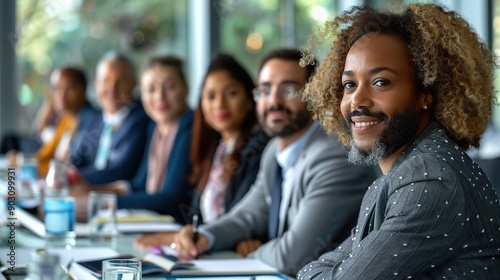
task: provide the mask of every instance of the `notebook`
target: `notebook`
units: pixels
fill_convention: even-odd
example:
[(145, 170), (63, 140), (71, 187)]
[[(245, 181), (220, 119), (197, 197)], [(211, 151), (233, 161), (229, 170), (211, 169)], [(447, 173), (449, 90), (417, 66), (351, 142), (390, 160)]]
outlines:
[(173, 270), (171, 274), (178, 275), (196, 275), (200, 274), (207, 275), (252, 275), (275, 274), (280, 272), (277, 269), (268, 265), (257, 259), (251, 258), (242, 258), (238, 259), (200, 259), (192, 260), (193, 266), (185, 270)]
[[(150, 253), (142, 257), (142, 275), (148, 275), (161, 274), (182, 275), (186, 276), (193, 275), (260, 275), (280, 273), (278, 270), (256, 259), (199, 259), (187, 261), (188, 260), (179, 260), (175, 257), (166, 255), (162, 256)], [(80, 266), (84, 267), (96, 277), (101, 277), (102, 261), (110, 258), (101, 258), (88, 261), (78, 262)], [(135, 257), (131, 255), (122, 255), (114, 258), (119, 258), (128, 259)]]
[[(170, 275), (164, 278), (154, 278), (156, 280), (166, 280), (164, 279), (171, 280), (175, 279), (184, 280), (289, 280), (293, 279), (283, 274), (271, 274), (269, 275), (253, 275), (249, 277), (248, 275), (205, 275), (207, 276), (197, 275), (192, 277), (186, 276), (180, 276)], [(146, 278), (152, 280), (153, 278)]]
[[(176, 257), (171, 256), (165, 257), (160, 257), (153, 254), (147, 254), (144, 258), (140, 259), (142, 263), (142, 275), (167, 274), (171, 273), (175, 268), (175, 270), (186, 269), (193, 266), (193, 263), (186, 261), (178, 261)], [(77, 264), (84, 268), (96, 278), (100, 278), (102, 274), (102, 261), (109, 259), (137, 259), (132, 255), (119, 255), (108, 258), (100, 258), (82, 261), (77, 262)]]
[[(121, 211), (120, 209), (120, 215), (118, 218), (118, 231), (122, 233), (132, 233), (163, 232), (171, 232), (180, 230), (181, 225), (174, 222), (172, 216), (158, 215), (151, 214), (142, 210), (134, 211), (127, 211), (129, 210)], [(45, 226), (43, 221), (27, 212), (21, 208), (16, 208), (16, 213), (17, 219), (21, 224), (24, 227), (41, 237), (45, 237)], [(75, 230), (77, 237), (87, 237), (89, 234), (89, 230), (87, 224), (83, 223), (76, 223)]]

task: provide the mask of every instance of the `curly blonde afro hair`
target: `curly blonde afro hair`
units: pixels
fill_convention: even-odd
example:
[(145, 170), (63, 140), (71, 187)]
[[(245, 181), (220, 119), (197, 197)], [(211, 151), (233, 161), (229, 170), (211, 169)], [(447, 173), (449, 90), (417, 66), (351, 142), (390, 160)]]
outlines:
[(365, 34), (373, 32), (396, 35), (407, 42), (410, 57), (417, 69), (418, 85), (431, 91), (433, 96), (432, 113), (435, 120), (441, 124), (451, 139), (465, 150), (471, 146), (478, 147), (481, 136), (489, 121), (492, 112), (494, 56), (481, 41), (466, 21), (454, 12), (448, 11), (437, 5), (425, 4), (414, 4), (407, 6), (403, 12), (399, 13), (380, 12), (368, 7), (355, 7), (315, 30), (309, 39), (301, 63), (305, 65), (313, 63), (314, 53), (323, 44), (329, 41), (333, 44), (327, 56), (301, 94), (303, 100), (308, 102), (309, 108), (320, 120), (321, 125), (330, 133), (337, 131), (340, 139), (346, 146), (349, 142), (349, 137), (339, 124), (344, 119), (339, 108), (344, 94), (341, 79), (347, 54), (353, 44)]

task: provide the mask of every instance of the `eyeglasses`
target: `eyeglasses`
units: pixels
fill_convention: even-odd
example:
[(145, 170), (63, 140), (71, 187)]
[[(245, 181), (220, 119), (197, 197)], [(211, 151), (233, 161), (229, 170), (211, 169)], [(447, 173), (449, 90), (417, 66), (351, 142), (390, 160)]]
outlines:
[[(279, 97), (285, 100), (291, 100), (297, 97), (298, 95), (299, 90), (296, 86), (290, 85), (286, 85), (284, 86), (280, 86), (278, 89), (278, 93)], [(273, 87), (267, 86), (260, 86), (255, 88), (252, 92), (254, 99), (257, 103), (257, 101), (261, 100), (259, 99), (268, 100), (271, 94), (272, 88)]]

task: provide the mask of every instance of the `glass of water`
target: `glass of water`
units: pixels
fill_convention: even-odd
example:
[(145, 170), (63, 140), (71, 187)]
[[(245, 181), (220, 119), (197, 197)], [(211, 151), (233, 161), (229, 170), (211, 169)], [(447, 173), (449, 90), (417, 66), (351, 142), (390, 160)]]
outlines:
[(87, 211), (89, 232), (91, 239), (106, 239), (114, 237), (117, 235), (116, 207), (117, 206), (116, 199), (117, 201), (116, 194), (110, 193), (100, 193), (91, 191), (89, 194)]
[(140, 260), (136, 259), (110, 259), (102, 261), (102, 280), (142, 280), (142, 268)]

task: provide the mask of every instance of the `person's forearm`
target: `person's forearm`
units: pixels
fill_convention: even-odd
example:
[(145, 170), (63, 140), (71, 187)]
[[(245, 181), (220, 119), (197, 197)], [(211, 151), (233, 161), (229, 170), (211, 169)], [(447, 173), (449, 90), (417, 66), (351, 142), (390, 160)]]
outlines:
[(120, 195), (128, 194), (130, 191), (130, 187), (127, 181), (123, 180), (119, 180), (121, 181), (116, 181), (112, 183), (107, 184), (93, 185), (89, 185), (88, 187), (89, 191), (104, 192), (109, 192), (114, 193)]

